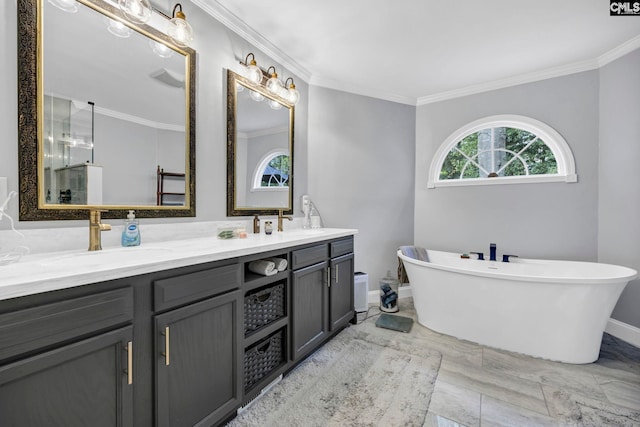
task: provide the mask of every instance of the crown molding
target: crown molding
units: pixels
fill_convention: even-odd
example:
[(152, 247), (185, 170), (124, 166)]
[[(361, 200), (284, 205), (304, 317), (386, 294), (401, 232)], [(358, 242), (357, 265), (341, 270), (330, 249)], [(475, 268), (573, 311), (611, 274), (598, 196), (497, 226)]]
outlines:
[(250, 43), (301, 79), (308, 84), (311, 77), (311, 72), (302, 66), (293, 59), (231, 12), (217, 1), (192, 0), (193, 3), (215, 19)]
[(597, 59), (591, 59), (561, 66), (520, 75), (469, 86), (462, 88), (426, 96), (418, 98), (417, 103), (418, 106), (466, 96), (519, 85), (582, 72), (599, 68), (599, 64)]
[(95, 106), (95, 113), (114, 118), (161, 130), (165, 130), (179, 132), (185, 132), (185, 126), (158, 122), (153, 121), (129, 114), (112, 110), (99, 106)]
[(602, 67), (627, 54), (639, 48), (640, 48), (640, 35), (639, 35), (625, 42), (611, 50), (599, 56), (597, 60), (599, 67)]
[(439, 93), (418, 98), (416, 105), (424, 105), (428, 104), (503, 88), (549, 79), (591, 70), (598, 69), (635, 50), (640, 48), (640, 36), (636, 36), (607, 52), (593, 59), (581, 61), (570, 64), (530, 73), (475, 85), (467, 86), (467, 87)]

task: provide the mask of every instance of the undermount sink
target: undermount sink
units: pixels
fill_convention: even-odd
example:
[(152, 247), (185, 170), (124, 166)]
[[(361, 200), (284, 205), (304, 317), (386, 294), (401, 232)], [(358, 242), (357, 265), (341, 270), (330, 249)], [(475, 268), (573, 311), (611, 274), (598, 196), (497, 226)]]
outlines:
[(280, 232), (284, 235), (296, 236), (313, 235), (321, 234), (325, 231), (321, 228), (317, 228), (315, 229), (298, 229), (286, 230), (282, 232)]
[(127, 247), (95, 251), (75, 251), (58, 255), (44, 256), (35, 262), (40, 265), (46, 266), (67, 265), (74, 262), (97, 262), (104, 263), (113, 261), (124, 260), (131, 257), (138, 256), (155, 255), (159, 253), (168, 253), (173, 250), (164, 247), (144, 246), (138, 246), (136, 247)]

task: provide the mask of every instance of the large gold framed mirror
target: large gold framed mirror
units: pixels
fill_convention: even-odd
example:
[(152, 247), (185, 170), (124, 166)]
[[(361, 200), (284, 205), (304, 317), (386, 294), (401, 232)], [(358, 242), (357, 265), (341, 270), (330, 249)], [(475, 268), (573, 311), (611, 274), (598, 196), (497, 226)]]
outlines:
[(281, 209), (286, 214), (293, 214), (294, 114), (294, 107), (284, 99), (267, 91), (263, 85), (258, 85), (228, 69), (227, 76), (227, 216), (274, 215)]
[(88, 209), (105, 209), (104, 218), (122, 218), (127, 210), (134, 209), (137, 217), (195, 217), (195, 51), (175, 44), (169, 37), (150, 26), (131, 24), (116, 6), (101, 0), (78, 0), (74, 3), (51, 0), (18, 0), (18, 83), (20, 220), (86, 219)]

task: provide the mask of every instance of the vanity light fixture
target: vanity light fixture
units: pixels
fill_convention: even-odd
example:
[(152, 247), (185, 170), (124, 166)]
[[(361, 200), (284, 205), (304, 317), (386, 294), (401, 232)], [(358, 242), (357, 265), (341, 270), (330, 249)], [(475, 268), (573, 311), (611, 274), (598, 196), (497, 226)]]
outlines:
[[(239, 62), (244, 68), (243, 73), (246, 78), (252, 82), (256, 84), (261, 84), (263, 78), (263, 74), (261, 69), (257, 65), (254, 54), (250, 52), (246, 57), (244, 62)], [(250, 55), (252, 57), (251, 62), (247, 62)]]
[(119, 7), (126, 17), (130, 21), (137, 24), (143, 24), (147, 22), (151, 18), (152, 12), (152, 8), (149, 0), (118, 0)]
[(180, 3), (176, 3), (173, 9), (172, 18), (171, 18), (167, 29), (167, 33), (173, 40), (176, 44), (182, 47), (188, 47), (193, 40), (195, 34), (190, 24), (186, 21), (186, 17), (182, 10), (182, 7)]
[[(242, 68), (241, 74), (253, 83), (265, 87), (271, 93), (283, 99), (289, 104), (294, 105), (300, 100), (300, 94), (295, 85), (292, 77), (287, 78), (284, 84), (278, 77), (275, 66), (270, 66), (265, 73), (260, 67), (258, 67), (253, 53), (248, 53), (244, 62), (240, 61)], [(252, 92), (251, 97), (257, 101), (261, 101), (265, 98), (256, 92)], [(274, 109), (278, 109), (281, 105), (276, 102), (270, 102), (270, 106)], [(263, 86), (262, 82), (265, 76), (270, 76)], [(242, 85), (237, 84), (238, 92), (243, 89)]]
[[(299, 101), (300, 95), (299, 91), (296, 88), (293, 78), (289, 77), (285, 82), (285, 87), (286, 93), (285, 97), (291, 104), (295, 105)], [(287, 89), (287, 83), (291, 80), (290, 84)]]

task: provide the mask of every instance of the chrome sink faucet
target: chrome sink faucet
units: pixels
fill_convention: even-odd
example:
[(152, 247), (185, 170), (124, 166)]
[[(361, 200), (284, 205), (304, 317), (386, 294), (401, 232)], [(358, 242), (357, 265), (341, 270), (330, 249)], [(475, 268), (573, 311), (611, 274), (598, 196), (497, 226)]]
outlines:
[(279, 211), (278, 209), (278, 215), (277, 230), (278, 232), (282, 232), (283, 230), (283, 219), (287, 219), (290, 221), (294, 220), (293, 219), (293, 217), (289, 216), (284, 216), (283, 211), (281, 208)]
[(101, 244), (101, 232), (111, 230), (111, 225), (107, 224), (101, 223), (101, 212), (106, 212), (106, 210), (90, 210), (90, 214), (89, 235), (90, 238), (89, 251), (96, 251), (102, 249)]
[(495, 243), (491, 243), (490, 246), (490, 261), (496, 261), (496, 245)]

